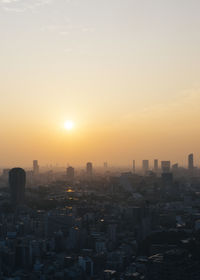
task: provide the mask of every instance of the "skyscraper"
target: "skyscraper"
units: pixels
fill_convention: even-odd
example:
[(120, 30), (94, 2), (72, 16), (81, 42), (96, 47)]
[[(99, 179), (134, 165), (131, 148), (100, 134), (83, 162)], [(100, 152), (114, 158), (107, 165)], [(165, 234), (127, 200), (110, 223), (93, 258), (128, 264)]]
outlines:
[(67, 168), (67, 179), (72, 180), (74, 179), (74, 168), (70, 166)]
[(158, 159), (155, 159), (154, 162), (154, 171), (157, 172), (158, 170)]
[(9, 173), (10, 169), (3, 169), (2, 178), (7, 181), (8, 181)]
[(177, 171), (179, 166), (178, 167), (178, 163), (176, 163), (172, 165), (172, 171)]
[(136, 171), (135, 160), (133, 160), (133, 173), (137, 172)]
[(169, 173), (170, 172), (170, 168), (171, 164), (170, 161), (161, 161), (161, 165), (162, 173)]
[(143, 171), (146, 173), (149, 169), (149, 160), (143, 160), (142, 165)]
[(188, 168), (189, 170), (193, 170), (194, 168), (194, 158), (193, 154), (189, 154), (188, 159)]
[(106, 162), (105, 161), (103, 167), (104, 165), (104, 170), (107, 170), (108, 166), (108, 163)]
[(22, 168), (14, 168), (9, 171), (9, 183), (11, 195), (11, 202), (12, 202), (15, 207), (24, 203), (25, 195), (26, 174)]
[(93, 168), (91, 161), (90, 163), (89, 161), (86, 165), (86, 172), (88, 176), (92, 176)]
[(39, 173), (39, 169), (38, 160), (33, 160), (33, 172), (34, 176), (37, 176)]

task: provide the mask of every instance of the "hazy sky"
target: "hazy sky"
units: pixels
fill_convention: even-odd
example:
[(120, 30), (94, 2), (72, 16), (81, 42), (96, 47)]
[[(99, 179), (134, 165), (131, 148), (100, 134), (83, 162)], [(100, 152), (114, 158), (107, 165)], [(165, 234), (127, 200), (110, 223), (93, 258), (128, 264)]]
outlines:
[[(200, 158), (200, 0), (0, 0), (0, 122), (1, 128), (0, 151), (0, 165), (28, 165), (32, 159), (38, 159), (42, 164), (60, 162), (58, 163), (84, 164), (88, 159), (99, 165), (106, 160), (114, 164), (131, 164), (132, 158), (139, 161), (143, 158), (178, 161), (183, 164), (188, 153), (193, 152)], [(74, 131), (68, 132), (63, 129), (63, 124), (68, 118), (76, 123)]]

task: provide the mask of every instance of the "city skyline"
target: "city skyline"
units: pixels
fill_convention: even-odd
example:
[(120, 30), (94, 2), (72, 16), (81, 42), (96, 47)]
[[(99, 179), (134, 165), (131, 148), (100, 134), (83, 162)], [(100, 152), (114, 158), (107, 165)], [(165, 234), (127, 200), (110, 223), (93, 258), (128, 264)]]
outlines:
[[(169, 159), (167, 160), (159, 159), (152, 158), (154, 159), (143, 159), (137, 160), (133, 159), (132, 162), (126, 162), (126, 164), (122, 165), (111, 164), (111, 162), (103, 162), (95, 164), (95, 168), (100, 169), (107, 171), (111, 168), (111, 169), (116, 168), (127, 168), (132, 170), (133, 175), (137, 171), (141, 170), (146, 171), (151, 170), (156, 173), (158, 170), (162, 170), (165, 172), (170, 170), (174, 168), (185, 168), (192, 171), (193, 170), (200, 167), (200, 159), (194, 153), (190, 153), (190, 154), (186, 156), (185, 161), (182, 165), (180, 162), (174, 162)], [(31, 169), (33, 170), (33, 174), (37, 176), (39, 173), (40, 167), (47, 169), (52, 168), (63, 168), (71, 171), (74, 167), (79, 168), (86, 168), (86, 172), (92, 173), (93, 165), (94, 162), (83, 162), (79, 165), (73, 164), (74, 165), (68, 163), (62, 164), (56, 163), (50, 162), (52, 163), (46, 163), (41, 166), (38, 164), (38, 160), (33, 160), (32, 165), (23, 166), (25, 168), (29, 170)], [(6, 171), (8, 167), (14, 167), (10, 165), (0, 166), (0, 168)], [(109, 163), (109, 168), (108, 166)]]
[(200, 35), (200, 0), (23, 0), (0, 0), (0, 126), (1, 130), (0, 145), (0, 280), (134, 280), (200, 280), (200, 131), (199, 127), (200, 111)]

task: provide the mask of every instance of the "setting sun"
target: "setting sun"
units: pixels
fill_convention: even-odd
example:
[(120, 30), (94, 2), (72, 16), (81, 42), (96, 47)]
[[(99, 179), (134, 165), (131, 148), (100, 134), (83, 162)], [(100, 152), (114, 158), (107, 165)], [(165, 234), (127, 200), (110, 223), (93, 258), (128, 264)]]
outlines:
[(67, 130), (72, 130), (74, 127), (74, 122), (70, 120), (66, 121), (64, 124), (64, 128)]

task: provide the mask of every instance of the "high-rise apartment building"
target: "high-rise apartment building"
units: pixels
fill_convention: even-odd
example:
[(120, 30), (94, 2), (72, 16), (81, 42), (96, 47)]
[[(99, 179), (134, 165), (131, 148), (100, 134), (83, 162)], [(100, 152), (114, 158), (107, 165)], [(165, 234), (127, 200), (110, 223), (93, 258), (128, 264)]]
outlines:
[(39, 173), (39, 169), (38, 160), (33, 160), (33, 172), (34, 176), (37, 176)]
[(13, 206), (17, 206), (23, 204), (25, 199), (25, 189), (26, 179), (26, 175), (25, 171), (21, 168), (14, 168), (9, 171), (9, 183), (11, 195), (11, 201), (13, 204)]
[(135, 159), (134, 161), (133, 159), (133, 164), (132, 169), (133, 167), (133, 173), (137, 172), (136, 171)]
[(172, 171), (177, 171), (179, 166), (178, 167), (178, 163), (176, 163), (172, 165)]
[(193, 170), (194, 168), (194, 158), (193, 154), (189, 154), (188, 157), (188, 168), (189, 170)]
[(91, 162), (88, 162), (86, 165), (86, 172), (88, 176), (92, 176), (93, 171), (93, 167)]
[(157, 172), (158, 170), (158, 159), (155, 159), (154, 162), (154, 171)]
[(161, 161), (161, 165), (162, 173), (169, 173), (170, 172), (171, 162), (169, 161)]
[(142, 164), (142, 168), (145, 173), (149, 170), (149, 160), (143, 160)]

